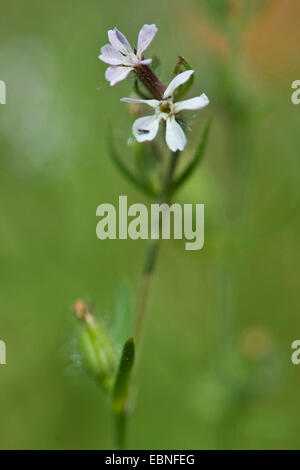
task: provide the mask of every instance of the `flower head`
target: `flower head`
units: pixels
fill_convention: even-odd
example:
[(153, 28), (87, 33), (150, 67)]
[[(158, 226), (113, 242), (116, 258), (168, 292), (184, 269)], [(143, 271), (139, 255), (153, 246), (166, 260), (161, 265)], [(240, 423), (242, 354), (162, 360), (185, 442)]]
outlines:
[(152, 59), (144, 59), (143, 53), (153, 40), (158, 30), (155, 24), (149, 25), (145, 24), (141, 29), (138, 36), (138, 43), (136, 49), (132, 49), (127, 39), (116, 27), (112, 30), (108, 30), (108, 38), (111, 43), (102, 47), (99, 59), (111, 66), (106, 69), (105, 78), (109, 81), (111, 86), (112, 86), (126, 78), (130, 71), (141, 64), (143, 65), (147, 65), (151, 63)]
[(134, 122), (132, 129), (133, 134), (138, 142), (149, 141), (153, 140), (156, 136), (159, 128), (160, 120), (166, 121), (166, 142), (171, 151), (183, 150), (187, 142), (185, 134), (181, 126), (176, 119), (176, 115), (183, 110), (194, 110), (201, 109), (209, 104), (209, 99), (204, 93), (197, 97), (179, 102), (174, 102), (174, 93), (177, 88), (188, 80), (194, 72), (193, 70), (188, 70), (179, 74), (170, 82), (163, 95), (163, 99), (159, 101), (154, 99), (148, 100), (126, 98), (122, 98), (121, 101), (128, 102), (144, 103), (152, 107), (155, 111), (153, 115), (139, 118)]

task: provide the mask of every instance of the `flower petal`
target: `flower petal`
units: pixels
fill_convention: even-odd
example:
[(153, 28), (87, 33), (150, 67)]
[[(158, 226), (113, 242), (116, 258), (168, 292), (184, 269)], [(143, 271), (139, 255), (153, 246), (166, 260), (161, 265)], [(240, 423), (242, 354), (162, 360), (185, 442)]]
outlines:
[(105, 73), (105, 79), (109, 81), (111, 86), (112, 86), (121, 81), (125, 79), (129, 73), (129, 72), (134, 69), (132, 67), (118, 66), (112, 66), (108, 67)]
[(203, 93), (201, 96), (186, 100), (175, 103), (174, 106), (175, 112), (177, 113), (183, 110), (194, 110), (201, 109), (205, 107), (209, 104), (209, 100), (207, 96)]
[(133, 53), (132, 49), (126, 37), (115, 27), (113, 30), (109, 30), (108, 33), (108, 37), (110, 42), (115, 49), (125, 54), (129, 53)]
[(153, 140), (155, 138), (159, 128), (159, 123), (161, 118), (160, 115), (154, 114), (154, 115), (138, 118), (134, 123), (132, 129), (133, 134), (138, 142), (141, 142)]
[(124, 61), (125, 57), (117, 50), (112, 46), (109, 43), (101, 48), (101, 54), (99, 55), (99, 59), (108, 64), (113, 65), (119, 65), (124, 64), (128, 65), (126, 61)]
[(187, 142), (185, 134), (182, 128), (175, 119), (175, 117), (173, 116), (168, 118), (166, 122), (166, 142), (169, 148), (174, 152), (178, 150), (182, 151), (184, 148)]
[(187, 70), (175, 76), (175, 77), (170, 83), (164, 93), (163, 98), (167, 98), (173, 95), (174, 91), (181, 85), (187, 81), (194, 72), (194, 70)]
[(148, 65), (152, 62), (152, 58), (150, 58), (148, 59), (140, 60), (139, 63), (144, 65)]
[(127, 97), (123, 98), (119, 101), (131, 103), (143, 103), (148, 105), (155, 109), (156, 108), (158, 108), (160, 104), (160, 101), (153, 99), (154, 100), (149, 99), (149, 100), (142, 99), (126, 98)]
[(140, 57), (142, 54), (150, 44), (154, 38), (158, 30), (158, 29), (155, 24), (150, 25), (146, 24), (141, 28), (141, 29), (139, 33), (138, 40), (137, 51), (137, 55)]

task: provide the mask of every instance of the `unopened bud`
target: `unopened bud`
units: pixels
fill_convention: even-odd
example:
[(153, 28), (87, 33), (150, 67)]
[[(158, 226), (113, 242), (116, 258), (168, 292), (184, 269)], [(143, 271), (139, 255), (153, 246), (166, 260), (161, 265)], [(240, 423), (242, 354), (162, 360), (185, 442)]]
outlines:
[(74, 304), (73, 308), (76, 316), (83, 323), (83, 327), (80, 333), (80, 341), (82, 348), (83, 355), (88, 366), (91, 371), (105, 390), (109, 389), (113, 382), (117, 364), (117, 352), (108, 332), (104, 326), (94, 318), (93, 314), (90, 311), (88, 304), (83, 299), (77, 299)]
[(90, 324), (91, 324), (93, 320), (92, 317), (91, 313), (89, 312), (89, 308), (87, 304), (83, 299), (79, 298), (74, 302), (73, 309), (76, 316), (81, 320), (83, 320)]

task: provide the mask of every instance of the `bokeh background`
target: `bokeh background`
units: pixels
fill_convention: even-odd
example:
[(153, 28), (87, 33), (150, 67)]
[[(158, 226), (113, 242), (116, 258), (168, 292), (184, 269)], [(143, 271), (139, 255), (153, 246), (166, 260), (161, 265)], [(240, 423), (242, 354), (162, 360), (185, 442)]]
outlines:
[(133, 81), (127, 80), (111, 89), (104, 79), (105, 64), (96, 59), (101, 46), (107, 42), (106, 31), (116, 25), (133, 43), (143, 23), (156, 23), (160, 30), (147, 55), (160, 54), (162, 79), (168, 83), (178, 55), (186, 57), (197, 73), (191, 96), (204, 91), (211, 99), (211, 106), (191, 117), (190, 139), (185, 158), (189, 158), (207, 117), (212, 117), (213, 125), (204, 162), (177, 197), (178, 202), (206, 203), (205, 249), (188, 253), (181, 241), (164, 241), (154, 283), (138, 379), (139, 387), (135, 413), (130, 424), (129, 448), (136, 449), (266, 449), (299, 449), (300, 404), (299, 400), (300, 368), (291, 363), (291, 341), (300, 338), (299, 303), (300, 252), (299, 247), (299, 190), (300, 107), (291, 103), (291, 83), (300, 77), (300, 3), (296, 0), (205, 0), (101, 1), (97, 0), (1, 1), (0, 30), (0, 79), (7, 83), (7, 104), (0, 107), (0, 338), (7, 344), (7, 365), (0, 367), (0, 448), (5, 449), (111, 449), (112, 421), (104, 399), (96, 385), (78, 363), (75, 322), (71, 309), (75, 297), (91, 298), (101, 316), (110, 319), (118, 283), (125, 282), (136, 292), (146, 246), (144, 241), (103, 241), (96, 239), (96, 207), (103, 202), (116, 203), (120, 194), (127, 194), (130, 203), (147, 201), (116, 171), (106, 147), (107, 127), (110, 122), (117, 134), (129, 137), (132, 119), (119, 98), (130, 93)]

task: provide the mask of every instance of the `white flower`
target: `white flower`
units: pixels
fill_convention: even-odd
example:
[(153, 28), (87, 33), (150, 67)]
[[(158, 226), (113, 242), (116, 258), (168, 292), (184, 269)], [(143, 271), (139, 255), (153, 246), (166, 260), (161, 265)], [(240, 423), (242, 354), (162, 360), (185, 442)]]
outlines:
[(174, 93), (177, 88), (188, 80), (194, 72), (193, 70), (187, 70), (177, 75), (170, 83), (165, 91), (161, 101), (153, 99), (147, 100), (127, 98), (122, 98), (121, 101), (128, 102), (144, 103), (152, 107), (155, 111), (154, 115), (138, 118), (134, 123), (132, 129), (133, 134), (138, 142), (150, 141), (155, 138), (159, 128), (159, 124), (162, 119), (166, 121), (166, 142), (171, 151), (183, 150), (187, 142), (185, 134), (182, 128), (175, 118), (176, 114), (184, 110), (194, 110), (201, 109), (209, 104), (209, 99), (204, 93), (197, 97), (179, 102), (174, 102)]
[(127, 39), (116, 27), (112, 30), (108, 30), (108, 38), (111, 43), (102, 47), (99, 59), (111, 66), (106, 69), (105, 78), (109, 81), (111, 86), (125, 79), (129, 73), (131, 71), (140, 64), (147, 65), (151, 63), (152, 59), (143, 59), (143, 53), (153, 40), (158, 30), (155, 24), (149, 25), (145, 24), (141, 29), (138, 36), (138, 42), (137, 49), (132, 49)]

